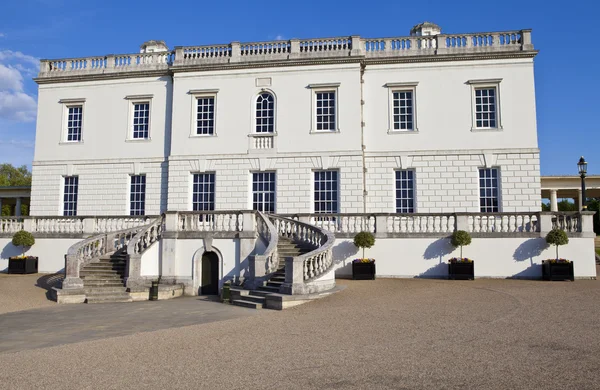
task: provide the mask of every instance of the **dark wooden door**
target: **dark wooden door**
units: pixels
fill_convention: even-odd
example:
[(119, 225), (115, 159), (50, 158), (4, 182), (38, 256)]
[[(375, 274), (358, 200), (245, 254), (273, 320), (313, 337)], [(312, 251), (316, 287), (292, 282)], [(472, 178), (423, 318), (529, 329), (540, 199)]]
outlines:
[(213, 252), (205, 252), (202, 257), (202, 267), (201, 290), (201, 295), (214, 295), (218, 294), (219, 271), (218, 266), (218, 256)]

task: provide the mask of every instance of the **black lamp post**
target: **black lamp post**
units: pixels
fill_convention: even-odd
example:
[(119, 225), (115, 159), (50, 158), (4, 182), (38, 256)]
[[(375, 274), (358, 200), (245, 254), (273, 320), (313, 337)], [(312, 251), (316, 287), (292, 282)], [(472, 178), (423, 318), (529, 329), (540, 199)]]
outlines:
[(585, 183), (585, 179), (587, 171), (587, 163), (582, 155), (581, 157), (577, 165), (578, 165), (578, 170), (581, 178), (582, 198), (582, 211), (585, 211), (587, 208), (586, 202)]

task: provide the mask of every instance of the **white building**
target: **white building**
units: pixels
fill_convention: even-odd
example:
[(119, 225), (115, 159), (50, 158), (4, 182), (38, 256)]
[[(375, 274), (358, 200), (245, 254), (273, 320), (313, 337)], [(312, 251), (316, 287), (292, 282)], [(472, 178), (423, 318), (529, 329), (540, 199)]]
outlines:
[[(76, 59), (42, 60), (39, 78), (39, 103), (31, 201), (30, 229), (40, 234), (73, 234), (91, 238), (72, 246), (67, 257), (65, 290), (80, 291), (84, 284), (79, 276), (102, 255), (128, 244), (126, 282), (132, 292), (147, 279), (161, 275), (162, 280), (185, 286), (186, 293), (197, 294), (209, 279), (221, 286), (224, 280), (244, 277), (253, 287), (269, 281), (272, 290), (294, 294), (326, 290), (335, 284), (334, 276), (349, 275), (349, 262), (357, 253), (350, 239), (360, 230), (370, 230), (379, 239), (371, 254), (378, 259), (377, 272), (381, 277), (447, 276), (443, 261), (452, 253), (447, 236), (456, 230), (468, 230), (475, 237), (471, 256), (477, 258), (477, 277), (540, 277), (542, 256), (552, 257), (542, 237), (553, 226), (567, 230), (575, 244), (564, 250), (576, 263), (576, 277), (595, 277), (590, 214), (541, 214), (539, 149), (537, 140), (533, 59), (536, 55), (529, 30), (489, 33), (443, 34), (439, 26), (426, 22), (413, 27), (410, 36), (366, 39), (358, 36), (184, 47), (169, 50), (163, 41), (144, 42), (139, 54), (96, 56)], [(307, 254), (286, 255), (285, 241), (291, 238), (314, 250)], [(138, 216), (166, 213), (165, 217), (150, 222)], [(275, 271), (285, 263), (285, 281)], [(130, 228), (126, 233), (111, 233), (118, 228)], [(247, 210), (268, 212), (268, 217)], [(5, 226), (19, 227), (16, 220)], [(323, 218), (323, 213), (340, 215)]]

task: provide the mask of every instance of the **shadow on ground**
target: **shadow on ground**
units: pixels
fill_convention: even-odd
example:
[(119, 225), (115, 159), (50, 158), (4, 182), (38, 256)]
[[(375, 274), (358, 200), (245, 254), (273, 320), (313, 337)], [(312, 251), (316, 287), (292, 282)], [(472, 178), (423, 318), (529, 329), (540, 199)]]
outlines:
[(54, 274), (44, 275), (37, 279), (36, 283), (36, 287), (38, 287), (46, 290), (46, 297), (48, 300), (52, 300), (52, 287), (60, 288), (62, 287), (62, 283), (64, 279), (64, 275), (61, 273)]

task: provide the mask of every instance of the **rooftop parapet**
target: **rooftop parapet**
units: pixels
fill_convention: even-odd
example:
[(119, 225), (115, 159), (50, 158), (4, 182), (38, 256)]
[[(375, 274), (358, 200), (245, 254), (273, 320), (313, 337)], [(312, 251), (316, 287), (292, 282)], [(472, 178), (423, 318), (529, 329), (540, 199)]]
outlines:
[(42, 83), (46, 79), (137, 72), (145, 72), (139, 76), (149, 75), (154, 71), (181, 70), (232, 64), (240, 66), (268, 62), (279, 63), (287, 61), (291, 63), (355, 58), (360, 59), (390, 60), (416, 57), (425, 60), (427, 56), (471, 56), (495, 54), (503, 55), (518, 52), (533, 52), (534, 48), (531, 39), (531, 29), (510, 31), (460, 34), (417, 35), (387, 38), (362, 38), (358, 36), (306, 39), (297, 39), (249, 43), (232, 42), (228, 44), (195, 46), (178, 46), (174, 51), (100, 56), (50, 60), (41, 60), (40, 72), (37, 81)]

